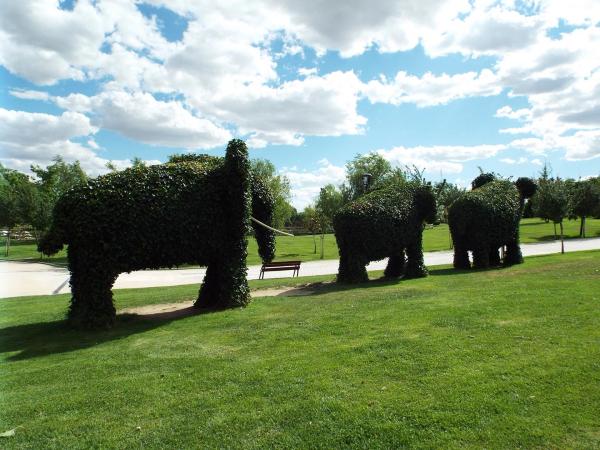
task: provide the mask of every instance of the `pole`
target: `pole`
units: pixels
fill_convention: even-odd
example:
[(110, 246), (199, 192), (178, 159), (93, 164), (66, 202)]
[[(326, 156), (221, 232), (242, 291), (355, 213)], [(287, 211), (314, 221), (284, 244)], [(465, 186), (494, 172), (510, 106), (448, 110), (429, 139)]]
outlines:
[(260, 225), (270, 230), (280, 234), (282, 235), (294, 237), (294, 235), (290, 233), (285, 232), (280, 230), (278, 230), (264, 223), (253, 217), (251, 217), (251, 220)]

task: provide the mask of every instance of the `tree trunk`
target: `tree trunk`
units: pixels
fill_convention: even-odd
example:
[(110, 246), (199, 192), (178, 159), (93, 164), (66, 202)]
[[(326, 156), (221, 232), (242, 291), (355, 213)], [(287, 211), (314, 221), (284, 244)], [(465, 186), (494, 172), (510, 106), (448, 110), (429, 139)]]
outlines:
[(313, 253), (315, 254), (317, 253), (317, 249), (316, 236), (313, 230), (312, 235), (313, 239), (314, 249)]
[(563, 224), (561, 220), (560, 225), (560, 229), (561, 247), (561, 253), (564, 254), (564, 243), (563, 228)]
[(324, 232), (321, 236), (321, 250), (320, 259), (324, 259)]
[(8, 257), (9, 255), (10, 246), (11, 232), (10, 228), (9, 227), (6, 239), (6, 246), (5, 253), (5, 257)]
[(580, 237), (586, 238), (585, 231), (585, 227), (586, 217), (584, 216), (581, 217), (580, 233)]

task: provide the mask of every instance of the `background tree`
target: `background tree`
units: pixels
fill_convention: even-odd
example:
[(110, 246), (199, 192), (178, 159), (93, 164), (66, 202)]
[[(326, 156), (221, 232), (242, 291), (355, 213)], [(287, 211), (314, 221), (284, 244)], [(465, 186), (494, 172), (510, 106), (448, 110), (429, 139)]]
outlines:
[(37, 177), (36, 184), (38, 192), (37, 206), (31, 215), (29, 222), (38, 232), (46, 230), (50, 225), (52, 211), (56, 202), (61, 195), (72, 188), (87, 182), (88, 177), (81, 167), (79, 161), (71, 163), (66, 163), (60, 155), (53, 158), (53, 163), (44, 168), (36, 165), (31, 165), (31, 170)]
[(147, 167), (147, 165), (145, 161), (139, 157), (136, 156), (130, 160), (131, 163), (133, 168)]
[(321, 226), (318, 214), (316, 210), (313, 206), (309, 205), (304, 209), (303, 214), (303, 226), (312, 233), (314, 248), (313, 253), (316, 254), (317, 252), (316, 234), (321, 230)]
[(561, 252), (564, 253), (564, 241), (563, 222), (564, 218), (568, 216), (569, 208), (568, 202), (569, 198), (564, 181), (557, 179), (549, 179), (540, 183), (536, 194), (535, 211), (537, 216), (550, 220), (555, 224), (559, 224), (560, 228)]
[(325, 233), (331, 231), (334, 215), (344, 204), (342, 193), (332, 184), (328, 184), (321, 189), (315, 205), (315, 209), (319, 218), (319, 223), (321, 230), (321, 259), (324, 259), (324, 237)]
[(14, 170), (3, 167), (0, 163), (0, 226), (7, 229), (7, 234), (5, 244), (5, 256), (9, 256), (12, 232), (16, 226), (31, 223), (36, 210), (39, 206), (39, 197), (35, 186), (29, 176)]
[(276, 168), (270, 161), (263, 159), (253, 159), (251, 162), (251, 168), (253, 175), (262, 179), (270, 188), (275, 201), (273, 224), (274, 228), (282, 228), (288, 223), (295, 211), (294, 207), (290, 204), (291, 196), (291, 192), (289, 179), (285, 176), (276, 174)]
[(449, 182), (445, 179), (441, 181), (434, 183), (433, 187), (433, 191), (436, 198), (437, 210), (437, 216), (436, 221), (438, 222), (447, 223), (448, 219), (448, 210), (449, 206), (465, 192), (465, 189), (461, 188), (456, 185)]
[(585, 223), (586, 217), (593, 216), (597, 209), (600, 202), (600, 188), (597, 184), (590, 180), (583, 181), (577, 181), (572, 183), (569, 190), (569, 206), (570, 214), (575, 217), (579, 217), (581, 221), (579, 237), (585, 237)]
[(346, 193), (348, 200), (353, 200), (365, 193), (363, 181), (363, 175), (367, 173), (371, 174), (371, 178), (370, 189), (381, 187), (390, 176), (397, 176), (398, 172), (393, 172), (391, 164), (379, 154), (373, 152), (368, 154), (363, 155), (357, 154), (353, 160), (349, 161), (346, 165), (346, 178), (347, 182)]

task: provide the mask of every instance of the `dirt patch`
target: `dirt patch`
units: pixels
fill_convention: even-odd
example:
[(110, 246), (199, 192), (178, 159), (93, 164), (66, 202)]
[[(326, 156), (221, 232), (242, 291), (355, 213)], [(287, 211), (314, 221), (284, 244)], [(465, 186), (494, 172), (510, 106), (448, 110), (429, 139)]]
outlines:
[[(119, 314), (143, 316), (145, 318), (172, 318), (181, 317), (198, 313), (198, 310), (193, 307), (194, 300), (185, 302), (158, 304), (127, 308), (119, 311)], [(297, 287), (284, 287), (252, 291), (251, 296), (255, 298), (260, 297), (285, 296), (298, 296), (311, 295), (315, 293), (315, 287), (312, 285)]]

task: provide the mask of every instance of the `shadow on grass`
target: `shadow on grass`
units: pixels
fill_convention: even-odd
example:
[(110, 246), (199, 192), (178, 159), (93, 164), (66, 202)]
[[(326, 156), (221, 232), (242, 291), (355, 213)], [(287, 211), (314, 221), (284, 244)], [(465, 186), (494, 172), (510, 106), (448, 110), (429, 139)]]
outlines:
[[(71, 329), (64, 320), (58, 321), (19, 325), (0, 329), (0, 353), (13, 352), (18, 352), (7, 359), (11, 361), (17, 361), (54, 354), (65, 353), (88, 348), (108, 342), (124, 338), (152, 330), (174, 321), (197, 315), (217, 313), (224, 310), (199, 310), (193, 307), (187, 307), (176, 310), (141, 315), (125, 313), (118, 314), (115, 326), (111, 330), (95, 331), (80, 331)], [(340, 292), (357, 289), (366, 289), (390, 286), (410, 286), (411, 279), (393, 278), (393, 279), (381, 277), (364, 283), (350, 284), (340, 284), (333, 282), (324, 282), (308, 284), (301, 288), (311, 291), (309, 295), (322, 295), (334, 292)], [(481, 270), (459, 270), (451, 268), (430, 269), (430, 276), (434, 277), (470, 273)], [(502, 268), (493, 268), (488, 270), (498, 270)]]
[(174, 311), (142, 315), (130, 314), (119, 314), (114, 327), (108, 330), (92, 331), (80, 331), (70, 328), (65, 320), (13, 326), (0, 329), (0, 353), (11, 352), (20, 352), (9, 357), (7, 361), (17, 361), (54, 354), (65, 353), (83, 349), (148, 331), (159, 327), (171, 322), (195, 315), (203, 315), (219, 312), (223, 310), (201, 310), (190, 307)]
[[(365, 289), (392, 286), (396, 285), (400, 287), (404, 285), (408, 287), (411, 282), (418, 279), (413, 278), (405, 279), (401, 277), (397, 278), (389, 278), (382, 276), (378, 278), (373, 278), (366, 282), (358, 283), (338, 283), (334, 281), (330, 282), (325, 282), (309, 283), (301, 288), (310, 291), (310, 295), (321, 295), (333, 292), (340, 292), (357, 289)], [(496, 267), (488, 269), (473, 269), (461, 270), (448, 267), (449, 268), (430, 269), (429, 276), (435, 277), (470, 273), (489, 270), (499, 270), (504, 267)], [(281, 296), (286, 296), (286, 293), (282, 293)], [(300, 295), (291, 295), (295, 297)]]

